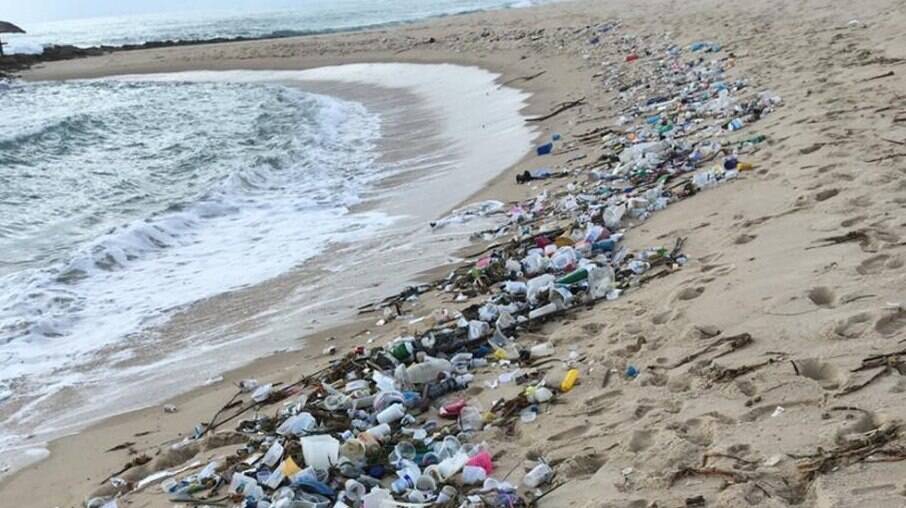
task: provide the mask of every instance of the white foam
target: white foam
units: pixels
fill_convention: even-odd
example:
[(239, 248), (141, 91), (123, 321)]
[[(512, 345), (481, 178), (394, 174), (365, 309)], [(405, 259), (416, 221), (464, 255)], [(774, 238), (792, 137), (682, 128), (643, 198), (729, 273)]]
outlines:
[(176, 73), (120, 76), (113, 78), (128, 81), (177, 81), (199, 82), (222, 81), (247, 83), (256, 82), (299, 82), (336, 81), (401, 89), (415, 93), (433, 111), (438, 112), (442, 122), (443, 134), (456, 154), (457, 162), (455, 170), (431, 176), (438, 179), (430, 186), (444, 189), (443, 194), (432, 193), (420, 201), (418, 195), (404, 203), (390, 203), (390, 211), (427, 210), (429, 214), (438, 215), (450, 209), (484, 186), (503, 169), (516, 163), (529, 150), (534, 131), (526, 125), (520, 112), (525, 107), (529, 94), (513, 88), (499, 86), (496, 81), (499, 75), (478, 67), (443, 64), (370, 63), (331, 66), (299, 71), (191, 71)]

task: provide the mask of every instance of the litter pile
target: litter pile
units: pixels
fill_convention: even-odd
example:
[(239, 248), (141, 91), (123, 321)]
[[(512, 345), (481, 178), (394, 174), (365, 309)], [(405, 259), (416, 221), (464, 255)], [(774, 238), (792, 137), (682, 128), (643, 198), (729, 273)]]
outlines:
[[(715, 43), (696, 43), (686, 50), (670, 44), (644, 50), (624, 36), (621, 43), (634, 48), (624, 64), (615, 65), (606, 84), (619, 92), (615, 100), (622, 115), (615, 127), (602, 127), (577, 135), (568, 145), (557, 136), (539, 149), (539, 156), (589, 144), (603, 154), (596, 161), (556, 173), (546, 170), (520, 175), (520, 184), (567, 176), (573, 181), (557, 192), (544, 191), (532, 199), (508, 207), (505, 222), (482, 236), (493, 243), (476, 258), (435, 284), (410, 289), (380, 304), (386, 321), (396, 318), (404, 305), (434, 288), (469, 306), (457, 311), (438, 307), (425, 320), (430, 328), (374, 348), (358, 347), (322, 370), (286, 387), (245, 382), (239, 395), (208, 423), (200, 425), (179, 447), (224, 433), (240, 444), (233, 453), (180, 480), (173, 472), (158, 473), (137, 483), (143, 488), (163, 479), (162, 490), (176, 503), (281, 508), (423, 506), (469, 506), (514, 507), (534, 505), (556, 479), (556, 470), (540, 458), (518, 482), (495, 477), (495, 446), (480, 440), (489, 427), (504, 429), (533, 420), (539, 410), (570, 391), (582, 374), (582, 357), (574, 352), (568, 359), (555, 358), (553, 344), (520, 344), (520, 335), (562, 315), (619, 297), (622, 293), (677, 270), (685, 263), (682, 238), (670, 246), (631, 251), (621, 241), (632, 227), (672, 203), (732, 178), (753, 167), (739, 157), (756, 149), (763, 135), (728, 144), (726, 135), (757, 121), (781, 102), (769, 93), (750, 93), (746, 81), (726, 81), (723, 72), (735, 62)], [(467, 387), (494, 372), (490, 387), (512, 382), (522, 387), (514, 398), (499, 398), (487, 409), (463, 395)], [(438, 221), (436, 226), (451, 225), (501, 209), (496, 202), (464, 209), (460, 217)], [(545, 379), (550, 362), (566, 363), (566, 375), (555, 380)], [(225, 423), (239, 420), (235, 434), (216, 430)], [(102, 506), (115, 500), (97, 498), (88, 506)], [(276, 411), (265, 415), (263, 407), (282, 403)]]

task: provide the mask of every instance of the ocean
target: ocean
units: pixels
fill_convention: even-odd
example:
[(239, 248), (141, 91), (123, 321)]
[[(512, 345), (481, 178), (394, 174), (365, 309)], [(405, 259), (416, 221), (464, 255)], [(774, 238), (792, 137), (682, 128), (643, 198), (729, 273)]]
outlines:
[(28, 34), (5, 34), (2, 39), (10, 44), (4, 49), (11, 53), (40, 53), (44, 45), (67, 44), (83, 47), (106, 45), (117, 46), (155, 41), (174, 40), (180, 41), (243, 37), (252, 38), (316, 34), (355, 30), (412, 22), (428, 18), (486, 10), (527, 7), (555, 0), (331, 0), (306, 3), (305, 7), (297, 10), (269, 12), (205, 11), (94, 18), (36, 23), (19, 23)]
[[(525, 154), (533, 136), (519, 114), (526, 97), (521, 92), (496, 85), (496, 75), (480, 69), (443, 65), (370, 64), (299, 71), (200, 72), (53, 82), (12, 82), (0, 92), (0, 463), (18, 467), (47, 455), (43, 443), (109, 415), (148, 405), (218, 378), (219, 374), (276, 350), (300, 347), (299, 337), (354, 309), (351, 303), (386, 296), (415, 274), (449, 259), (447, 252), (469, 238), (467, 229), (434, 235), (427, 225)], [(512, 2), (440, 2), (431, 11), (420, 1), (422, 17), (452, 11), (452, 7), (513, 6)], [(137, 24), (142, 32), (121, 40), (98, 34), (77, 40), (85, 45), (147, 40), (149, 25)], [(330, 22), (322, 20), (313, 31), (327, 31)], [(215, 30), (200, 36), (237, 35)], [(394, 21), (382, 18), (354, 26)], [(44, 40), (64, 42), (59, 34)]]

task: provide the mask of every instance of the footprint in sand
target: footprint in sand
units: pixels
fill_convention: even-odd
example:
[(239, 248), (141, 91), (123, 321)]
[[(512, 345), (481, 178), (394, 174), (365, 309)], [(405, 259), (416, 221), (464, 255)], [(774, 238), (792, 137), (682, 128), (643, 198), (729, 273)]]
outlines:
[(656, 325), (662, 325), (670, 321), (675, 315), (675, 311), (673, 309), (669, 309), (655, 314), (652, 318), (652, 323)]
[(628, 449), (635, 453), (639, 453), (648, 449), (653, 445), (654, 439), (655, 431), (643, 430), (637, 430), (633, 432), (628, 444)]
[(694, 287), (688, 287), (681, 290), (676, 294), (676, 299), (682, 301), (686, 301), (691, 300), (697, 298), (703, 294), (706, 289), (702, 286), (698, 286)]
[(841, 222), (841, 226), (845, 228), (848, 228), (866, 219), (868, 217), (864, 216), (858, 216), (848, 219), (847, 219)]
[(821, 149), (826, 143), (816, 143), (800, 149), (799, 152), (800, 154), (805, 155), (813, 153)]
[(906, 326), (906, 310), (900, 309), (883, 317), (878, 320), (875, 325), (875, 330), (881, 335), (886, 337), (895, 335)]
[(837, 339), (852, 339), (860, 337), (868, 328), (873, 317), (870, 312), (861, 312), (844, 319), (837, 320), (831, 325), (829, 334), (830, 338)]
[(822, 202), (832, 198), (839, 194), (839, 189), (827, 189), (817, 193), (815, 196), (815, 200), (818, 202)]
[(741, 245), (749, 243), (758, 236), (754, 235), (743, 233), (735, 238), (733, 244)]
[(598, 471), (606, 462), (606, 458), (601, 454), (596, 451), (586, 453), (566, 459), (557, 469), (558, 477), (562, 476), (563, 478), (568, 479), (580, 478), (580, 479), (589, 477)]
[(677, 436), (696, 445), (706, 447), (711, 445), (713, 441), (713, 431), (708, 423), (699, 418), (692, 418), (684, 422), (677, 430)]
[(868, 258), (863, 261), (857, 266), (856, 270), (859, 274), (863, 275), (878, 274), (885, 270), (895, 270), (903, 267), (904, 263), (902, 259), (898, 256), (892, 256), (885, 254), (879, 254)]
[(588, 425), (583, 424), (572, 427), (561, 432), (555, 434), (549, 437), (548, 440), (553, 442), (565, 440), (578, 437), (586, 433), (588, 429)]
[(800, 375), (807, 378), (817, 381), (822, 388), (826, 390), (835, 390), (845, 383), (846, 377), (842, 371), (832, 364), (826, 362), (818, 358), (807, 358), (800, 360), (795, 360), (794, 364)]
[(817, 306), (822, 307), (832, 307), (836, 300), (836, 293), (831, 289), (824, 286), (821, 286), (810, 289), (807, 295), (810, 301)]

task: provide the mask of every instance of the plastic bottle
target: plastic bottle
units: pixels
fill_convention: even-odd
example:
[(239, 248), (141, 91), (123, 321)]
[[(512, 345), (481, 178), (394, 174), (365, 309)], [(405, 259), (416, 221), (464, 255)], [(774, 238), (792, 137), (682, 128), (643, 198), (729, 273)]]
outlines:
[(556, 284), (562, 284), (567, 285), (576, 283), (586, 279), (588, 277), (588, 273), (587, 269), (583, 268), (579, 268), (556, 280)]
[(606, 228), (613, 230), (619, 227), (621, 221), (626, 209), (624, 205), (617, 205), (615, 206), (608, 206), (603, 213), (603, 218)]
[(522, 481), (524, 485), (530, 488), (535, 488), (549, 481), (553, 473), (552, 469), (546, 463), (540, 463), (524, 476)]
[(376, 415), (377, 421), (382, 424), (388, 424), (396, 421), (402, 418), (406, 413), (402, 404), (397, 403), (388, 407)]
[(535, 345), (530, 348), (530, 354), (531, 358), (539, 358), (549, 356), (554, 354), (554, 346), (549, 341), (544, 343)]
[[(441, 374), (448, 373), (453, 370), (453, 365), (447, 360), (430, 357), (426, 357), (422, 362), (411, 365), (406, 369), (409, 382), (416, 384), (424, 384), (436, 381)], [(485, 326), (489, 328), (488, 324), (482, 322)]]
[(579, 373), (578, 369), (570, 369), (566, 374), (560, 386), (561, 392), (567, 392), (571, 390), (574, 386), (579, 377)]

